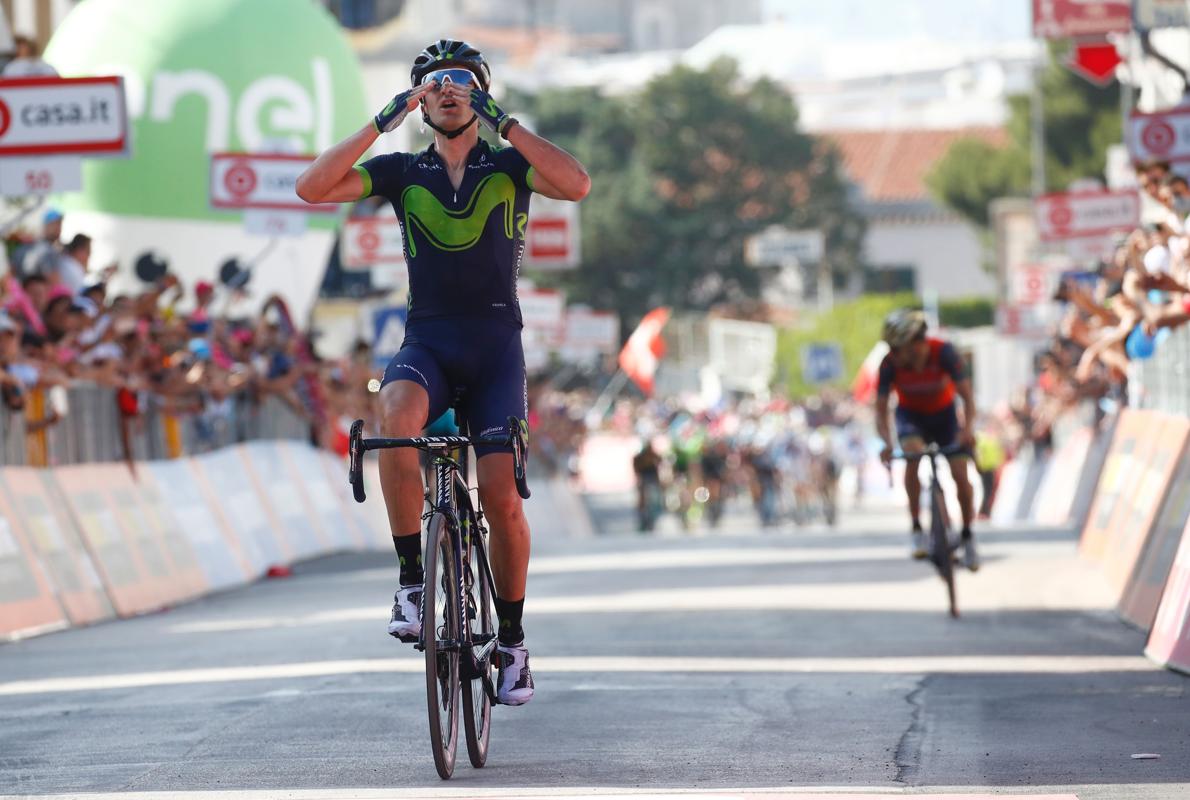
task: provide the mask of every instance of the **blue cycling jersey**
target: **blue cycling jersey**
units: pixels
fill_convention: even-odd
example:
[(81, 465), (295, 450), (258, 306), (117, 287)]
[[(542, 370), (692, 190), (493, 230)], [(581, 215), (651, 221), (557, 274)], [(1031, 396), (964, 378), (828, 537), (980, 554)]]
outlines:
[(496, 317), (522, 324), (516, 292), (517, 277), (523, 252), (532, 184), (532, 167), (516, 149), (492, 147), (482, 139), (471, 151), (459, 190), (452, 186), (445, 165), (433, 145), (419, 153), (396, 153), (374, 157), (356, 167), (364, 182), (364, 196), (383, 196), (391, 202), (402, 227), (409, 278), (409, 322), (443, 316)]

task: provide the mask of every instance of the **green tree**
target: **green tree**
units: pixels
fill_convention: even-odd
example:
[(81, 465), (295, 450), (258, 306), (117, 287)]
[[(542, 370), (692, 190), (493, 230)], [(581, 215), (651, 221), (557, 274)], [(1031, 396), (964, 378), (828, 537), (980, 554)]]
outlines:
[[(1056, 44), (1049, 49), (1049, 61), (1041, 77), (1044, 132), (1046, 187), (1048, 191), (1063, 191), (1075, 180), (1103, 175), (1108, 145), (1121, 141), (1122, 132), (1118, 86), (1098, 87), (1075, 75), (1064, 63), (1067, 45)], [(988, 204), (998, 197), (1028, 195), (1030, 190), (1032, 113), (1030, 96), (1023, 94), (1009, 97), (1008, 144), (997, 148), (981, 140), (966, 138), (955, 141), (927, 178), (927, 184), (940, 202), (979, 226), (989, 225)]]
[(575, 153), (591, 172), (592, 190), (582, 207), (582, 266), (556, 278), (576, 300), (616, 310), (629, 322), (656, 305), (669, 305), (681, 310), (705, 310), (718, 303), (755, 299), (765, 273), (744, 263), (745, 239), (770, 225), (823, 229), (833, 269), (843, 274), (858, 265), (862, 224), (849, 209), (835, 151), (799, 130), (794, 100), (781, 86), (768, 80), (744, 81), (731, 60), (719, 60), (704, 71), (681, 66), (652, 80), (641, 92), (625, 97), (608, 97), (595, 91), (548, 92), (512, 101), (527, 109), (543, 134)]

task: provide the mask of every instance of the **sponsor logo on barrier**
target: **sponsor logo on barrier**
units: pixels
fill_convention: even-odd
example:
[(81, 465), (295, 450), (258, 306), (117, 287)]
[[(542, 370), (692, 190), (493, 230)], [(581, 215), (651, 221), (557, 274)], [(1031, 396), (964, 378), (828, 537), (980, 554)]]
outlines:
[(1181, 535), (1181, 542), (1165, 588), (1145, 653), (1156, 662), (1186, 672), (1190, 672), (1190, 521)]
[(1190, 459), (1183, 458), (1152, 529), (1147, 546), (1119, 605), (1119, 610), (1123, 618), (1145, 631), (1151, 628), (1181, 540), (1183, 529), (1190, 516)]

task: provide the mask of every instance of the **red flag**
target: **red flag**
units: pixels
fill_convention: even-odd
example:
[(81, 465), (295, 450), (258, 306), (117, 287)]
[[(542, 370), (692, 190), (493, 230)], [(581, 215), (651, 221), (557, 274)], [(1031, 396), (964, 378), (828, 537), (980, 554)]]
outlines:
[(661, 332), (671, 313), (669, 308), (661, 307), (648, 312), (631, 335), (619, 354), (618, 362), (620, 367), (631, 380), (648, 396), (652, 395), (654, 387), (654, 378), (660, 359), (665, 354), (665, 344), (661, 336)]
[(883, 341), (878, 341), (865, 358), (852, 383), (852, 397), (857, 403), (868, 404), (874, 399), (878, 386), (878, 375), (879, 367), (884, 357), (889, 351), (888, 345)]

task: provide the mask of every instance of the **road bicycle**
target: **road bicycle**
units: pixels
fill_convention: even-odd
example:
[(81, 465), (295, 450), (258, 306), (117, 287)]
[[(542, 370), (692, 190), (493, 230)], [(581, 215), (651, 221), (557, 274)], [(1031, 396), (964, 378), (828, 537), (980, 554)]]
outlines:
[(936, 444), (929, 444), (921, 454), (894, 453), (892, 457), (907, 461), (907, 468), (915, 468), (921, 459), (928, 460), (931, 475), (929, 489), (930, 522), (927, 528), (927, 556), (947, 588), (950, 615), (954, 618), (959, 618), (956, 593), (954, 564), (960, 543), (956, 538), (950, 520), (945, 494), (938, 476), (937, 458), (969, 453), (961, 444), (941, 448)]
[(416, 647), (425, 654), (428, 722), (435, 766), (440, 777), (449, 780), (454, 770), (461, 712), (469, 760), (475, 769), (485, 766), (490, 739), (492, 706), (498, 703), (492, 675), (497, 637), (493, 611), (495, 592), (487, 551), (487, 530), (478, 496), (473, 503), (469, 486), (469, 448), (478, 445), (511, 446), (516, 489), (524, 500), (530, 497), (525, 475), (526, 455), (525, 430), (515, 417), (510, 417), (506, 436), (470, 437), (455, 404), (461, 435), (402, 438), (363, 438), (363, 420), (357, 420), (351, 425), (349, 445), (349, 478), (357, 503), (365, 500), (361, 462), (366, 451), (396, 448), (414, 448), (428, 454), (426, 469), (434, 479), (428, 483), (423, 565), (425, 576), (422, 600), (422, 632)]

